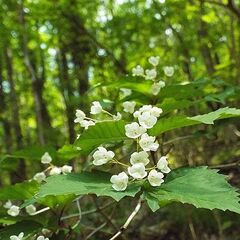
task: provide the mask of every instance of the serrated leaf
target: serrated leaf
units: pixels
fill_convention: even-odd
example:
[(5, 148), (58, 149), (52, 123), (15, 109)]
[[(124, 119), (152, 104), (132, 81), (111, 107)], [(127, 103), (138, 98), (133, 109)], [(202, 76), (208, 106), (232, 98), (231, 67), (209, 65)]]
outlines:
[(36, 233), (41, 230), (43, 226), (39, 223), (32, 221), (23, 221), (6, 227), (3, 227), (5, 228), (0, 230), (0, 240), (9, 240), (11, 235), (18, 235), (22, 232), (23, 232), (25, 237), (29, 235), (29, 234), (33, 234)]
[(81, 147), (81, 153), (86, 154), (90, 153), (91, 151), (102, 144), (107, 143), (114, 143), (122, 141), (126, 139), (127, 139), (124, 128), (125, 124), (125, 122), (121, 120), (122, 121), (108, 121), (100, 122), (93, 126), (91, 126), (85, 131), (83, 133), (77, 141), (76, 139), (75, 146)]
[(202, 123), (207, 124), (213, 124), (215, 120), (226, 118), (229, 118), (236, 117), (240, 116), (240, 109), (232, 108), (224, 107), (226, 108), (221, 108), (215, 111), (205, 114), (192, 117), (188, 117), (180, 115), (181, 116), (175, 116), (167, 118), (163, 118), (159, 119), (155, 126), (149, 131), (150, 134), (156, 136), (164, 132), (171, 130), (188, 126), (197, 125)]
[(32, 182), (28, 182), (18, 183), (14, 185), (5, 187), (0, 189), (0, 200), (5, 200), (3, 201), (12, 200), (24, 200), (32, 197), (38, 190), (39, 185), (37, 182), (33, 181)]
[(101, 172), (84, 172), (77, 174), (71, 173), (73, 174), (61, 175), (53, 176), (48, 178), (46, 183), (42, 185), (37, 195), (36, 194), (36, 199), (37, 199), (52, 195), (56, 196), (61, 195), (71, 195), (73, 194), (78, 195), (95, 194), (98, 196), (106, 196), (111, 197), (117, 201), (121, 199), (126, 196), (130, 196), (132, 197), (136, 195), (136, 193), (140, 191), (140, 186), (133, 183), (128, 186), (127, 190), (120, 192), (115, 191), (112, 187), (110, 180), (111, 175), (107, 173)]
[(158, 203), (159, 207), (168, 204), (172, 202), (178, 202), (191, 204), (198, 208), (206, 208), (212, 210), (212, 209), (229, 210), (238, 213), (240, 213), (239, 195), (236, 191), (226, 180), (225, 176), (217, 173), (217, 170), (212, 170), (205, 167), (200, 167), (192, 168), (180, 168), (169, 173), (166, 178), (165, 183), (158, 188), (151, 188), (147, 190), (145, 194), (147, 201), (150, 206), (152, 210), (157, 210), (156, 205), (152, 204), (153, 198)]

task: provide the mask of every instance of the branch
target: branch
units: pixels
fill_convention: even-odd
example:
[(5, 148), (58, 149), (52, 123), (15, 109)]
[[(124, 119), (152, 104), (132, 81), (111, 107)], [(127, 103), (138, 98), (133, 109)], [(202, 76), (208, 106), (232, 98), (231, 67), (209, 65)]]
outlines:
[(233, 163), (225, 164), (210, 166), (209, 167), (209, 168), (214, 169), (225, 169), (229, 168), (240, 167), (240, 160), (238, 161)]
[(117, 238), (126, 230), (133, 219), (139, 211), (141, 208), (142, 204), (142, 200), (140, 199), (139, 199), (138, 203), (135, 208), (133, 212), (130, 215), (124, 224), (118, 232), (111, 238), (108, 240), (115, 240)]

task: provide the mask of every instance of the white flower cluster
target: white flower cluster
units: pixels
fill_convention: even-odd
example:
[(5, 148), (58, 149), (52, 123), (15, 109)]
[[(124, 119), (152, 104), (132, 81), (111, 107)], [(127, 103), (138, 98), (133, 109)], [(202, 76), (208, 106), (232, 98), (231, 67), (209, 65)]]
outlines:
[(93, 157), (93, 164), (97, 166), (109, 163), (114, 163), (122, 165), (126, 168), (126, 172), (122, 172), (117, 175), (113, 175), (110, 180), (113, 188), (117, 191), (124, 191), (127, 187), (129, 179), (129, 176), (136, 180), (141, 180), (147, 177), (149, 183), (153, 186), (160, 186), (164, 181), (163, 179), (165, 174), (170, 172), (170, 168), (168, 166), (167, 156), (162, 156), (157, 163), (157, 165), (149, 168), (145, 168), (150, 162), (149, 156), (148, 152), (152, 151), (156, 151), (159, 147), (155, 137), (148, 135), (147, 130), (152, 128), (157, 122), (157, 118), (161, 115), (163, 109), (150, 105), (145, 105), (140, 108), (134, 112), (136, 104), (135, 102), (123, 102), (124, 111), (127, 112), (132, 113), (134, 117), (138, 120), (131, 123), (125, 125), (125, 133), (127, 137), (135, 140), (137, 144), (137, 150), (139, 147), (143, 150), (139, 151), (133, 152), (130, 157), (130, 165), (124, 164), (115, 159), (114, 160), (115, 155), (113, 151), (109, 151), (105, 148), (101, 146), (94, 152)]
[[(81, 110), (77, 109), (75, 115), (76, 117), (74, 121), (75, 123), (79, 123), (82, 128), (87, 129), (91, 126), (95, 125), (96, 122), (98, 122), (98, 120), (92, 118), (86, 117), (86, 114)], [(113, 115), (107, 111), (103, 109), (100, 103), (101, 102), (95, 101), (92, 104), (90, 112), (90, 114), (95, 115), (102, 113), (105, 113), (109, 115), (112, 119), (117, 121), (121, 119), (122, 117), (122, 116), (118, 111), (116, 115)]]
[(64, 175), (72, 172), (73, 169), (72, 166), (67, 165), (61, 166), (63, 167), (58, 167), (51, 164), (52, 160), (52, 158), (48, 152), (46, 152), (42, 155), (41, 159), (41, 163), (43, 164), (47, 164), (50, 165), (45, 171), (36, 173), (33, 178), (33, 180), (38, 181), (36, 182), (40, 183), (44, 181), (45, 181), (46, 177), (47, 177), (45, 172), (49, 171), (49, 174), (50, 176), (55, 175), (64, 174)]
[[(10, 240), (23, 240), (24, 236), (24, 233), (22, 232), (18, 235), (14, 235), (10, 236)], [(39, 236), (35, 239), (38, 240), (49, 240), (49, 238), (47, 238), (42, 235)]]
[[(148, 59), (149, 63), (154, 67), (151, 69), (147, 69), (145, 70), (139, 65), (132, 69), (132, 75), (134, 76), (138, 76), (143, 77), (147, 80), (152, 80), (153, 82), (153, 84), (151, 88), (151, 93), (154, 95), (158, 95), (161, 89), (165, 87), (165, 82), (161, 81), (157, 81), (157, 72), (156, 67), (158, 66), (160, 58), (157, 56), (152, 56)], [(170, 76), (170, 71), (173, 70), (174, 73), (174, 68), (170, 69), (172, 67), (168, 67), (168, 69), (164, 70), (165, 75)], [(173, 73), (172, 74), (173, 76)]]

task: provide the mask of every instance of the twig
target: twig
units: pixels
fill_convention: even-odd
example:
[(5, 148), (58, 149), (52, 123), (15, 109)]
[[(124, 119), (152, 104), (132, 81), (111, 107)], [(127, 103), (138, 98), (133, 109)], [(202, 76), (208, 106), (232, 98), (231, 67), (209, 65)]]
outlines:
[(222, 169), (236, 167), (240, 167), (240, 161), (238, 161), (234, 163), (224, 164), (219, 165), (209, 166), (209, 168), (214, 169)]
[(115, 240), (117, 238), (126, 230), (133, 219), (139, 211), (141, 208), (142, 204), (142, 200), (140, 198), (138, 202), (138, 203), (135, 208), (133, 212), (130, 215), (124, 224), (121, 228), (114, 236), (109, 239), (110, 240)]
[(98, 227), (99, 228), (93, 229), (95, 230), (91, 232), (85, 239), (85, 240), (89, 239), (96, 233), (100, 230), (107, 225), (107, 222), (104, 223)]

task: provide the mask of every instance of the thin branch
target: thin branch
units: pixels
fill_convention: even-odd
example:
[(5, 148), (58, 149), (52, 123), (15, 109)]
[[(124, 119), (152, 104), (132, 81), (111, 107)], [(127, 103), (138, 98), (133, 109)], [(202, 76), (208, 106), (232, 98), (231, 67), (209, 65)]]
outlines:
[(224, 164), (219, 165), (209, 166), (209, 168), (214, 169), (224, 169), (236, 167), (240, 167), (240, 161), (238, 161), (234, 163)]
[(109, 239), (110, 240), (114, 240), (120, 236), (128, 227), (131, 222), (137, 214), (141, 208), (142, 204), (142, 200), (140, 198), (134, 210), (130, 215), (124, 224), (121, 228), (114, 236)]

